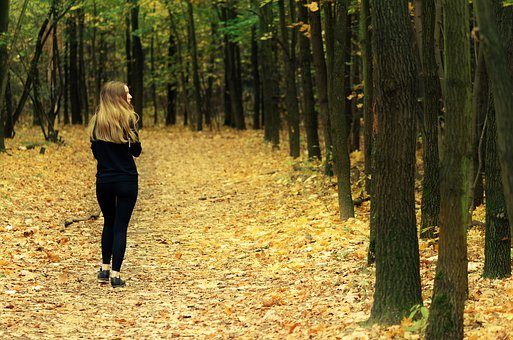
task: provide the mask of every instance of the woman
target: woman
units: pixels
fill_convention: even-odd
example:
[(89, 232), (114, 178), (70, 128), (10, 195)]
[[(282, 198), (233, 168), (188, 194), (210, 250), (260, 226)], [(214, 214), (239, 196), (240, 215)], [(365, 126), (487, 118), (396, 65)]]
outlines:
[(89, 127), (92, 153), (97, 161), (96, 192), (98, 202), (104, 217), (104, 223), (101, 241), (102, 253), (102, 264), (97, 276), (99, 283), (108, 283), (110, 278), (111, 287), (124, 287), (125, 281), (120, 278), (120, 271), (126, 247), (127, 228), (137, 199), (138, 189), (138, 173), (133, 157), (138, 157), (142, 150), (138, 135), (135, 127), (139, 118), (130, 103), (132, 97), (127, 86), (123, 82), (112, 81), (104, 84), (100, 94), (100, 102), (96, 113), (92, 118)]

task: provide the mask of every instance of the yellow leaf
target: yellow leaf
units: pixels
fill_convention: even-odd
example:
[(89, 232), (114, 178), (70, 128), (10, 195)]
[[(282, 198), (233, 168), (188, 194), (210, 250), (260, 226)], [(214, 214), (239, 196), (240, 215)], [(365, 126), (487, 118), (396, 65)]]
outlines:
[(319, 7), (317, 2), (313, 2), (309, 4), (305, 4), (304, 6), (308, 8), (311, 12), (315, 12), (319, 10)]

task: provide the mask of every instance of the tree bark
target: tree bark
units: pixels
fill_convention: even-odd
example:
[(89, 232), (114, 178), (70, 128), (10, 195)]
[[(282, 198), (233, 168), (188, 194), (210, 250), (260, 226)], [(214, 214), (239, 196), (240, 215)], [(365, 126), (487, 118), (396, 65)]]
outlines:
[(421, 57), (424, 88), (422, 133), (424, 145), (423, 146), (423, 153), (424, 175), (422, 184), (423, 188), (421, 207), (421, 230), (420, 234), (421, 238), (435, 238), (435, 227), (438, 226), (438, 217), (440, 206), (440, 191), (438, 141), (438, 120), (442, 113), (440, 81), (438, 75), (438, 69), (435, 56), (436, 0), (423, 0), (421, 7), (422, 16), (421, 19), (422, 32), (421, 37)]
[[(7, 81), (8, 65), (7, 61), (8, 57), (7, 44), (5, 43), (0, 43), (0, 130), (0, 152), (5, 151), (5, 141), (4, 128), (6, 119), (3, 108), (4, 107), (5, 99), (6, 85)], [(4, 38), (2, 35), (8, 31), (9, 15), (9, 0), (5, 0), (0, 2), (0, 39)]]
[[(126, 13), (125, 20), (125, 44), (126, 66), (126, 70), (127, 72), (126, 77), (126, 81), (129, 88), (133, 88), (133, 63), (132, 56), (131, 21), (131, 9)], [(129, 10), (132, 5), (130, 0), (126, 0)], [(101, 84), (100, 87), (101, 90)]]
[(85, 15), (84, 11), (81, 7), (77, 12), (78, 18), (78, 62), (79, 82), (79, 86), (81, 102), (81, 107), (83, 110), (84, 123), (88, 125), (89, 119), (89, 110), (88, 95), (86, 79), (86, 73), (84, 45), (84, 25)]
[(329, 3), (324, 3), (326, 23), (325, 27), (326, 47), (326, 68), (328, 76), (328, 91), (329, 113), (332, 141), (333, 161), (335, 173), (337, 178), (339, 214), (342, 221), (354, 216), (354, 208), (351, 193), (349, 147), (348, 143), (349, 131), (345, 91), (340, 89), (345, 89), (346, 53), (345, 54), (347, 33), (347, 4), (346, 0), (336, 0), (333, 4)]
[(251, 32), (251, 61), (252, 69), (253, 91), (253, 129), (261, 129), (260, 117), (261, 111), (260, 105), (261, 99), (260, 75), (259, 70), (259, 55), (257, 38), (256, 33), (257, 27), (252, 25)]
[(486, 131), (484, 123), (491, 104), (490, 97), (488, 76), (486, 70), (486, 66), (484, 58), (483, 49), (479, 48), (477, 64), (474, 76), (473, 97), (473, 117), (472, 121), (473, 137), (472, 143), (473, 163), (473, 173), (471, 178), (473, 182), (472, 189), (473, 208), (477, 207), (484, 203), (484, 198), (483, 175), (485, 171), (486, 149), (486, 137)]
[(194, 19), (193, 7), (191, 1), (189, 0), (187, 2), (188, 13), (190, 41), (191, 47), (191, 51), (193, 74), (194, 95), (195, 103), (195, 118), (196, 122), (195, 130), (200, 132), (203, 128), (203, 116), (201, 104), (201, 93), (199, 73), (199, 69), (197, 53), (197, 47), (195, 26)]
[[(487, 2), (479, 0), (475, 4), (477, 17), (480, 29), (480, 37), (481, 45), (484, 49), (485, 58), (491, 87), (493, 94), (496, 118), (497, 136), (497, 148), (501, 172), (502, 182), (507, 211), (507, 216), (513, 216), (513, 162), (513, 147), (511, 143), (513, 136), (513, 118), (511, 114), (513, 110), (513, 100), (510, 95), (513, 91), (513, 65), (510, 60), (513, 53), (511, 44), (512, 38), (508, 25), (512, 20), (511, 8), (505, 8), (499, 11), (500, 1)], [(513, 236), (513, 228), (510, 228), (511, 236)], [(499, 23), (495, 22), (498, 15)]]
[(73, 13), (68, 19), (68, 34), (70, 47), (69, 52), (69, 64), (70, 96), (71, 118), (71, 124), (82, 124), (83, 122), (81, 112), (80, 89), (79, 78), (78, 51), (77, 32), (76, 17)]
[(401, 0), (393, 0), (389, 1), (373, 0), (371, 4), (373, 35), (372, 43), (376, 64), (376, 88), (376, 137), (373, 179), (373, 194), (371, 204), (375, 206), (376, 250), (376, 279), (374, 301), (369, 321), (384, 324), (399, 323), (414, 305), (422, 304), (418, 244), (415, 211), (414, 181), (415, 167), (415, 113), (417, 109), (417, 73), (415, 57), (413, 53), (414, 39), (407, 3)]
[(495, 110), (491, 107), (487, 116), (487, 139), (486, 144), (487, 150), (486, 154), (487, 158), (486, 163), (486, 211), (485, 244), (485, 257), (483, 277), (495, 279), (505, 278), (511, 276), (511, 247), (510, 226), (504, 198), (499, 160), (497, 155)]
[[(302, 97), (304, 110), (303, 117), (306, 132), (306, 136), (308, 155), (309, 159), (322, 159), (318, 134), (318, 115), (315, 109), (315, 104), (313, 92), (313, 83), (311, 69), (312, 59), (309, 39), (302, 30), (299, 35), (300, 59), (301, 73)], [(309, 22), (308, 17), (308, 11), (304, 5), (306, 4), (306, 0), (301, 0), (297, 2), (298, 10), (298, 16), (299, 22), (306, 26)]]
[(309, 13), (311, 36), (312, 51), (315, 74), (315, 78), (317, 93), (317, 99), (320, 109), (321, 124), (323, 132), (325, 147), (325, 174), (332, 175), (333, 171), (332, 166), (333, 159), (332, 154), (332, 145), (331, 126), (329, 116), (328, 89), (327, 79), (326, 62), (324, 52), (322, 37), (321, 17), (319, 10), (315, 11), (310, 10)]
[(467, 255), (466, 232), (470, 222), (470, 199), (471, 147), (471, 94), (470, 45), (468, 2), (464, 0), (443, 0), (444, 11), (445, 93), (445, 120), (443, 154), (441, 161), (440, 184), (439, 251), (432, 302), (428, 322), (426, 339), (463, 339), (463, 320), (464, 304), (467, 294)]
[[(297, 90), (295, 72), (296, 63), (295, 50), (295, 43), (294, 32), (292, 32), (292, 39), (289, 38), (288, 26), (288, 22), (286, 19), (284, 0), (278, 0), (279, 16), (281, 39), (281, 45), (283, 49), (282, 54), (282, 61), (284, 66), (286, 90), (285, 93), (285, 99), (287, 116), (289, 143), (289, 155), (294, 158), (298, 158), (300, 154), (299, 127), (299, 109), (297, 95)], [(292, 22), (295, 21), (293, 17)]]
[(176, 44), (173, 33), (169, 31), (168, 52), (168, 61), (167, 65), (170, 76), (168, 79), (167, 88), (167, 102), (166, 121), (166, 125), (172, 125), (176, 124), (176, 106), (177, 90), (176, 88), (177, 84), (175, 80), (176, 76), (174, 71), (173, 62), (176, 58)]
[(273, 15), (270, 2), (264, 5), (259, 7), (259, 22), (260, 34), (263, 38), (260, 47), (261, 54), (260, 61), (260, 73), (262, 77), (263, 111), (264, 115), (264, 140), (272, 143), (274, 149), (279, 147), (279, 116), (277, 96), (278, 95), (277, 86), (277, 82), (275, 78), (276, 71), (274, 66), (273, 51), (273, 46), (274, 34), (272, 25)]
[(132, 7), (131, 8), (131, 32), (133, 64), (132, 68), (133, 74), (132, 88), (133, 98), (133, 106), (140, 118), (138, 122), (139, 129), (143, 127), (143, 97), (144, 99), (143, 92), (144, 82), (143, 78), (144, 58), (141, 42), (138, 32), (139, 26), (139, 5), (138, 0), (131, 0)]

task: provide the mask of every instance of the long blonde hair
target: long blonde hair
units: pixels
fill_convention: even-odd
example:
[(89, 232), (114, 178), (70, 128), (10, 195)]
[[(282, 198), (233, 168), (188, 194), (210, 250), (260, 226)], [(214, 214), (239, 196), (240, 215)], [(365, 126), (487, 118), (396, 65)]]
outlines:
[(137, 142), (138, 138), (134, 130), (139, 117), (131, 105), (127, 100), (127, 93), (125, 89), (126, 84), (118, 81), (109, 81), (103, 85), (100, 95), (100, 102), (95, 115), (91, 118), (89, 126), (89, 133), (91, 140), (98, 140), (116, 143), (120, 144), (128, 142)]

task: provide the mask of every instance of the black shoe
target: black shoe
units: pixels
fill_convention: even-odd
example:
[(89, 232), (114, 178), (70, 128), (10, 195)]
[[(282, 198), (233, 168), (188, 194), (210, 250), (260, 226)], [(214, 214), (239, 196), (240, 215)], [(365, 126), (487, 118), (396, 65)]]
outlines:
[(111, 285), (113, 288), (120, 287), (124, 287), (126, 283), (125, 282), (125, 281), (118, 277), (114, 277), (110, 278)]
[(102, 270), (101, 267), (98, 273), (97, 278), (97, 279), (99, 283), (105, 284), (109, 282), (110, 272), (109, 270)]

